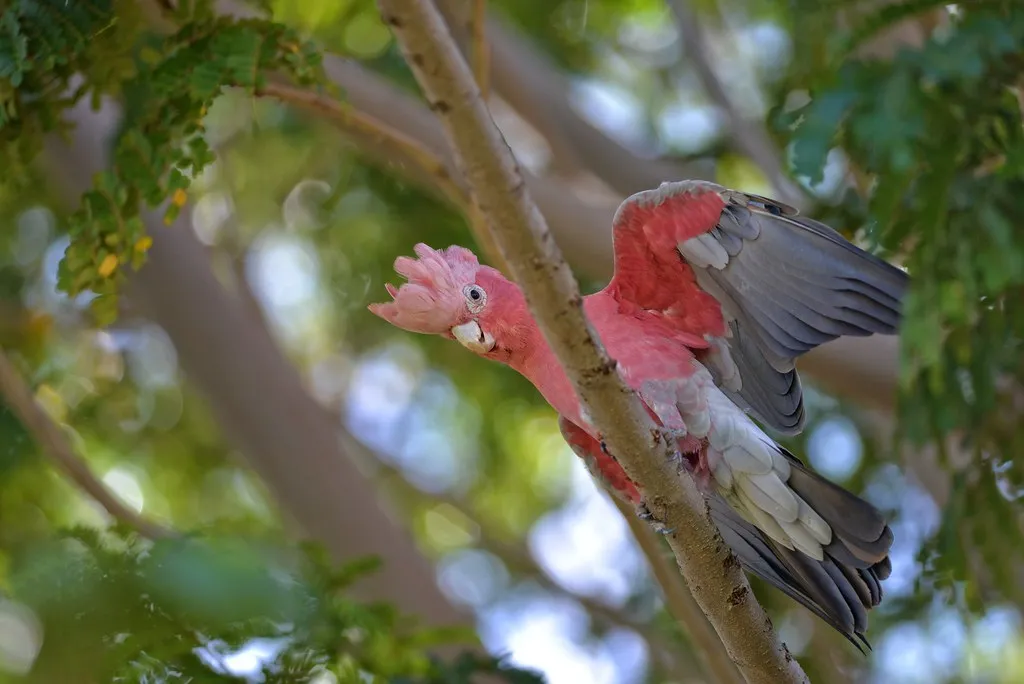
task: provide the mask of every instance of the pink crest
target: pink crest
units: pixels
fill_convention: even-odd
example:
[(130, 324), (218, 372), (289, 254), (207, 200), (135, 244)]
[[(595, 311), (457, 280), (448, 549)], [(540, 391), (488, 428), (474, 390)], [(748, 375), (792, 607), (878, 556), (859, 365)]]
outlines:
[(418, 258), (398, 257), (394, 264), (395, 270), (409, 281), (398, 288), (389, 283), (384, 284), (394, 301), (368, 305), (370, 311), (398, 327), (413, 332), (432, 334), (443, 334), (459, 323), (467, 312), (464, 296), (462, 290), (465, 285), (473, 283), (480, 265), (476, 257), (470, 250), (457, 246), (452, 246), (445, 250), (435, 250), (420, 242), (413, 248)]

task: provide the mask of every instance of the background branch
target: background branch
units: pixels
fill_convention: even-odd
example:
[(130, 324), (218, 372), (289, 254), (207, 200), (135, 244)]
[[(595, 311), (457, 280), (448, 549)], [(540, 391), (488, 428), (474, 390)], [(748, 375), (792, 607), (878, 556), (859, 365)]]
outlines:
[[(359, 467), (340, 448), (337, 429), (307, 392), (299, 375), (267, 331), (242, 302), (227, 291), (214, 274), (204, 248), (189, 225), (189, 211), (184, 211), (172, 227), (164, 227), (160, 212), (144, 213), (148, 234), (155, 238), (146, 266), (130, 279), (127, 296), (168, 333), (185, 374), (206, 401), (225, 435), (259, 476), (283, 511), (341, 562), (373, 555), (383, 559), (382, 569), (360, 582), (354, 589), (365, 598), (391, 601), (431, 626), (472, 625), (472, 616), (452, 605), (437, 586), (434, 570), (404, 528), (382, 504)], [(108, 158), (108, 142), (120, 115), (109, 103), (95, 113), (86, 99), (67, 113), (76, 128), (70, 145), (54, 138), (48, 145), (47, 155), (51, 173), (69, 201), (76, 201)]]
[(709, 44), (698, 16), (688, 0), (666, 0), (675, 19), (684, 52), (700, 81), (706, 94), (725, 116), (729, 130), (734, 138), (734, 146), (752, 160), (768, 178), (780, 200), (801, 209), (807, 209), (807, 197), (790, 179), (784, 168), (777, 150), (763, 125), (746, 117), (740, 112), (715, 72)]
[(528, 192), (510, 150), (490, 118), (470, 72), (434, 5), (426, 0), (378, 0), (384, 22), (391, 27), (433, 110), (439, 115), (460, 166), (482, 210), (490, 219), (497, 243), (512, 266), (512, 274), (524, 290), (532, 312), (587, 410), (601, 429), (606, 442), (658, 518), (677, 532), (668, 535), (671, 548), (701, 607), (718, 632), (730, 656), (749, 683), (781, 684), (806, 681), (806, 676), (776, 636), (768, 618), (754, 597), (743, 573), (711, 522), (703, 498), (690, 477), (679, 477), (668, 450), (633, 393), (628, 390), (593, 334), (583, 313), (576, 282)]
[(174, 536), (172, 531), (141, 516), (129, 508), (94, 475), (87, 464), (75, 451), (63, 430), (42, 407), (27, 384), (21, 377), (10, 358), (0, 348), (0, 397), (28, 431), (44, 456), (48, 457), (68, 478), (93, 499), (115, 519), (129, 526), (143, 536), (152, 539), (159, 539)]

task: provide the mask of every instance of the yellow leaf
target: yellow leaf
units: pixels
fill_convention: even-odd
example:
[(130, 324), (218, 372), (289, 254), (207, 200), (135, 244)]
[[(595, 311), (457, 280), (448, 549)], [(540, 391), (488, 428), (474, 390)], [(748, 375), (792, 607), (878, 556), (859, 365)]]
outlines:
[(136, 252), (143, 253), (147, 252), (153, 244), (153, 239), (149, 236), (144, 236), (135, 243), (134, 248)]
[(67, 412), (67, 407), (61, 395), (53, 388), (47, 384), (41, 384), (36, 391), (35, 396), (37, 401), (48, 415), (54, 420), (58, 422), (63, 422)]
[(180, 207), (184, 206), (187, 201), (187, 193), (183, 190), (179, 188), (173, 194), (172, 198), (172, 202), (175, 206)]
[(118, 257), (114, 254), (108, 254), (103, 260), (98, 268), (98, 272), (100, 276), (105, 278), (110, 276), (114, 272), (118, 265)]

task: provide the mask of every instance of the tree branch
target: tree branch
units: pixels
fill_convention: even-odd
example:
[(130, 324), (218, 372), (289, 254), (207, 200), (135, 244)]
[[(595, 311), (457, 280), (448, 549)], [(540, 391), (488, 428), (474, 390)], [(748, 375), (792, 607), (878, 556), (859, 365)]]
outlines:
[(585, 319), (576, 282), (529, 194), (509, 148), (491, 120), (470, 71), (456, 47), (440, 14), (429, 0), (378, 0), (385, 24), (391, 27), (431, 107), (440, 117), (457, 160), (482, 210), (488, 216), (497, 243), (512, 266), (512, 276), (521, 284), (531, 310), (589, 414), (602, 429), (602, 436), (657, 518), (676, 531), (668, 535), (669, 543), (700, 607), (711, 621), (736, 665), (750, 684), (782, 684), (807, 681), (806, 675), (778, 639), (767, 616), (755, 598), (741, 569), (709, 518), (706, 502), (691, 478), (681, 477), (665, 442), (633, 393), (627, 389)]
[(139, 515), (124, 504), (93, 474), (83, 459), (77, 454), (60, 427), (46, 412), (38, 402), (27, 384), (21, 377), (6, 354), (0, 349), (0, 397), (23, 425), (41, 450), (66, 476), (104, 508), (113, 518), (126, 524), (145, 537), (152, 539), (159, 539), (175, 536), (174, 532)]
[(807, 197), (799, 187), (790, 180), (784, 168), (777, 150), (764, 127), (741, 114), (711, 65), (709, 44), (699, 18), (687, 0), (666, 0), (675, 19), (684, 52), (694, 69), (707, 95), (725, 115), (730, 131), (734, 137), (735, 146), (752, 160), (768, 178), (780, 200), (802, 209), (807, 207)]
[(425, 176), (429, 187), (440, 192), (454, 207), (468, 213), (471, 202), (465, 189), (454, 181), (445, 164), (438, 156), (404, 133), (343, 102), (323, 94), (279, 83), (269, 82), (255, 92), (257, 96), (270, 97), (317, 114), (335, 126), (363, 148), (375, 148), (378, 156), (392, 161), (399, 160), (409, 164)]

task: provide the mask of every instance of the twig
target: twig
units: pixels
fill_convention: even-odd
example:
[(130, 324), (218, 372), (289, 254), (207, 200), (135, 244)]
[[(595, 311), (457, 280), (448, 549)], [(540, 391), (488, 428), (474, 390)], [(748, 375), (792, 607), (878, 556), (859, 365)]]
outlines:
[(507, 265), (496, 245), (483, 215), (464, 189), (452, 177), (442, 160), (416, 140), (341, 101), (310, 91), (270, 81), (258, 90), (256, 95), (272, 97), (286, 103), (306, 109), (324, 117), (366, 150), (376, 146), (376, 155), (407, 162), (423, 175), (429, 184), (456, 208), (462, 211), (468, 220), (475, 239), (489, 259), (496, 267), (506, 269)]
[(742, 684), (743, 678), (736, 668), (707, 618), (703, 613), (677, 570), (666, 557), (662, 543), (651, 527), (638, 518), (632, 509), (616, 497), (609, 497), (621, 512), (647, 560), (652, 574), (662, 590), (668, 611), (684, 628), (701, 658), (705, 670), (716, 684)]
[(473, 0), (471, 24), (472, 44), (472, 61), (474, 76), (483, 98), (485, 99), (489, 96), (490, 58), (490, 50), (487, 42), (486, 31), (486, 0)]
[(747, 155), (765, 174), (781, 200), (802, 209), (807, 207), (806, 196), (787, 176), (775, 146), (764, 127), (742, 115), (716, 74), (709, 60), (710, 54), (707, 38), (699, 19), (687, 0), (666, 0), (675, 18), (685, 54), (692, 65), (707, 95), (726, 116), (729, 128), (738, 148)]
[(806, 675), (778, 639), (768, 617), (754, 597), (742, 570), (710, 519), (705, 500), (690, 477), (680, 477), (667, 445), (632, 391), (626, 387), (585, 318), (577, 284), (529, 194), (509, 148), (494, 125), (467, 66), (434, 5), (427, 0), (377, 0), (386, 26), (390, 26), (433, 111), (438, 114), (469, 186), (490, 223), (496, 241), (512, 267), (510, 272), (524, 290), (530, 309), (583, 404), (628, 476), (635, 482), (652, 513), (675, 532), (666, 537), (698, 603), (725, 644), (731, 658), (750, 684), (787, 684), (807, 681)]
[(44, 454), (48, 457), (76, 484), (102, 506), (112, 517), (125, 523), (147, 538), (156, 539), (174, 537), (175, 533), (139, 515), (126, 506), (99, 480), (94, 476), (85, 462), (78, 456), (60, 428), (43, 409), (6, 354), (0, 349), (0, 396), (26, 429)]
[(452, 178), (443, 162), (417, 141), (340, 101), (318, 93), (270, 81), (256, 91), (257, 96), (268, 96), (318, 114), (345, 132), (362, 141), (381, 146), (395, 153), (392, 157), (408, 162), (430, 177), (433, 185), (455, 206), (464, 210), (468, 209), (469, 201), (467, 194)]

